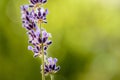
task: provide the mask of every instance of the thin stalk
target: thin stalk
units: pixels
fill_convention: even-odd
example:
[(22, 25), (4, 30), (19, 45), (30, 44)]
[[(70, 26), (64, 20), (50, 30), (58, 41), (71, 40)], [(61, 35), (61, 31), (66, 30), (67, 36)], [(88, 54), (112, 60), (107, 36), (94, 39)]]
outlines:
[(45, 80), (44, 67), (44, 54), (43, 43), (42, 44), (42, 80)]
[[(45, 80), (44, 67), (44, 47), (43, 49), (44, 45), (43, 47), (43, 42), (41, 43), (41, 47), (42, 53), (41, 51), (42, 57), (42, 80)], [(40, 22), (40, 28), (41, 38), (42, 40), (42, 31), (41, 24)]]
[(50, 76), (51, 80), (54, 80), (54, 75), (51, 74)]

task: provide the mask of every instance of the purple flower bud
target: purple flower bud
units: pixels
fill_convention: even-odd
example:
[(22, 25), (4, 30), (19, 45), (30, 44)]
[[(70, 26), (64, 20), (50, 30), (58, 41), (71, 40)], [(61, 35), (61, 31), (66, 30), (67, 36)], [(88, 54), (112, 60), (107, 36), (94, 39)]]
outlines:
[(47, 42), (47, 45), (53, 44), (52, 43), (51, 39), (50, 41)]
[(55, 68), (55, 69), (53, 70), (58, 71), (60, 70), (60, 66), (56, 67)]
[(34, 56), (32, 57), (36, 57), (39, 56), (39, 53), (34, 53)]
[(48, 47), (44, 46), (44, 50), (47, 50), (47, 48)]

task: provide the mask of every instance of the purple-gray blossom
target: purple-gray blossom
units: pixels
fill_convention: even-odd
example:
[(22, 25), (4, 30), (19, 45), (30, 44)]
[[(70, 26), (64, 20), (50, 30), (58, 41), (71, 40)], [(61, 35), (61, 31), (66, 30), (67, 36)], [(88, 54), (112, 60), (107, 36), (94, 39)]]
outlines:
[(47, 0), (30, 0), (30, 3), (34, 4), (32, 5), (39, 4), (43, 4), (47, 2)]
[[(29, 43), (33, 45), (35, 47), (29, 46), (28, 45), (28, 49), (33, 51), (34, 53), (35, 58), (36, 56), (40, 56), (42, 48), (41, 50), (42, 47), (42, 43), (43, 44), (44, 52), (46, 55), (46, 51), (48, 47), (52, 42), (52, 41), (47, 39), (51, 36), (49, 32), (48, 34), (45, 29), (42, 29), (40, 34), (40, 30), (39, 29), (35, 30), (37, 31), (31, 30), (28, 32), (29, 38)], [(42, 36), (41, 38), (41, 34), (42, 32)]]
[(21, 16), (22, 20), (23, 27), (24, 27), (28, 30), (32, 30), (32, 29), (36, 30), (37, 26), (34, 20), (33, 13), (33, 11), (29, 11), (29, 6), (28, 5), (25, 5), (21, 6), (21, 11), (22, 17)]
[(44, 70), (45, 68), (44, 72), (46, 75), (49, 74), (53, 74), (60, 70), (60, 66), (56, 66), (57, 60), (57, 58), (54, 58), (50, 57), (46, 60), (48, 61), (45, 63), (45, 67)]
[(39, 23), (47, 23), (46, 18), (47, 13), (48, 15), (48, 9), (44, 9), (42, 6), (40, 9), (39, 7), (36, 11), (35, 13), (34, 11), (34, 19)]

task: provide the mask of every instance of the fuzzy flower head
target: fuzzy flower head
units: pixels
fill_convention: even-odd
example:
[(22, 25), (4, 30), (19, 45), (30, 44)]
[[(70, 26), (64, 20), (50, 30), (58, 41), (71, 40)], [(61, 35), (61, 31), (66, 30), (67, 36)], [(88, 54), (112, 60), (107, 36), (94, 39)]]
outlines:
[(48, 15), (48, 9), (44, 9), (43, 7), (39, 8), (34, 12), (34, 20), (35, 18), (36, 22), (41, 23), (47, 23), (46, 18), (47, 13)]
[[(28, 46), (28, 49), (33, 51), (34, 53), (34, 57), (41, 56), (42, 50), (42, 45), (43, 43), (44, 54), (47, 54), (47, 50), (49, 45), (52, 44), (52, 41), (48, 39), (51, 35), (49, 34), (51, 33), (47, 33), (46, 30), (43, 29), (40, 31), (39, 27), (36, 31), (32, 30), (31, 29), (28, 33), (29, 37), (29, 43), (33, 45), (34, 46)], [(42, 34), (42, 38), (41, 36)]]
[(34, 5), (40, 3), (38, 4), (43, 4), (47, 2), (47, 0), (30, 0), (30, 4), (31, 3)]
[(36, 8), (42, 5), (43, 4), (44, 4), (48, 1), (46, 0), (29, 0), (31, 4), (30, 6)]
[(60, 70), (60, 66), (56, 66), (57, 60), (57, 58), (54, 58), (50, 57), (46, 60), (48, 61), (45, 63), (45, 69), (44, 70), (46, 75), (51, 74), (53, 74), (59, 71)]
[(24, 27), (28, 30), (36, 30), (37, 28), (37, 24), (46, 23), (47, 23), (46, 18), (47, 13), (48, 15), (48, 10), (41, 7), (42, 8), (37, 8), (37, 10), (31, 10), (29, 6), (30, 5), (24, 5), (22, 6), (21, 7), (21, 11), (22, 17), (21, 15), (22, 21), (23, 27)]
[(34, 20), (33, 13), (33, 11), (29, 11), (29, 6), (27, 5), (23, 5), (22, 7), (21, 5), (21, 10), (22, 18), (21, 16), (22, 20), (23, 27), (27, 29), (28, 30), (36, 30), (37, 28), (37, 26)]

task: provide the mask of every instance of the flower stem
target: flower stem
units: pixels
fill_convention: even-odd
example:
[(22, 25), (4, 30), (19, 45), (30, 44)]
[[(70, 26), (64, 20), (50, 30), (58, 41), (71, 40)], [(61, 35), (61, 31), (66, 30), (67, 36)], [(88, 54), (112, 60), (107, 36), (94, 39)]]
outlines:
[[(43, 46), (44, 48), (43, 43), (42, 41), (41, 47), (42, 53), (41, 51), (42, 55), (42, 80), (45, 80), (44, 67), (44, 50)], [(42, 33), (41, 24), (40, 22), (40, 28), (41, 38), (42, 40)]]
[(50, 76), (51, 80), (54, 80), (54, 75), (51, 74)]
[(44, 67), (44, 53), (43, 46), (43, 42), (42, 45), (42, 80), (45, 80)]

